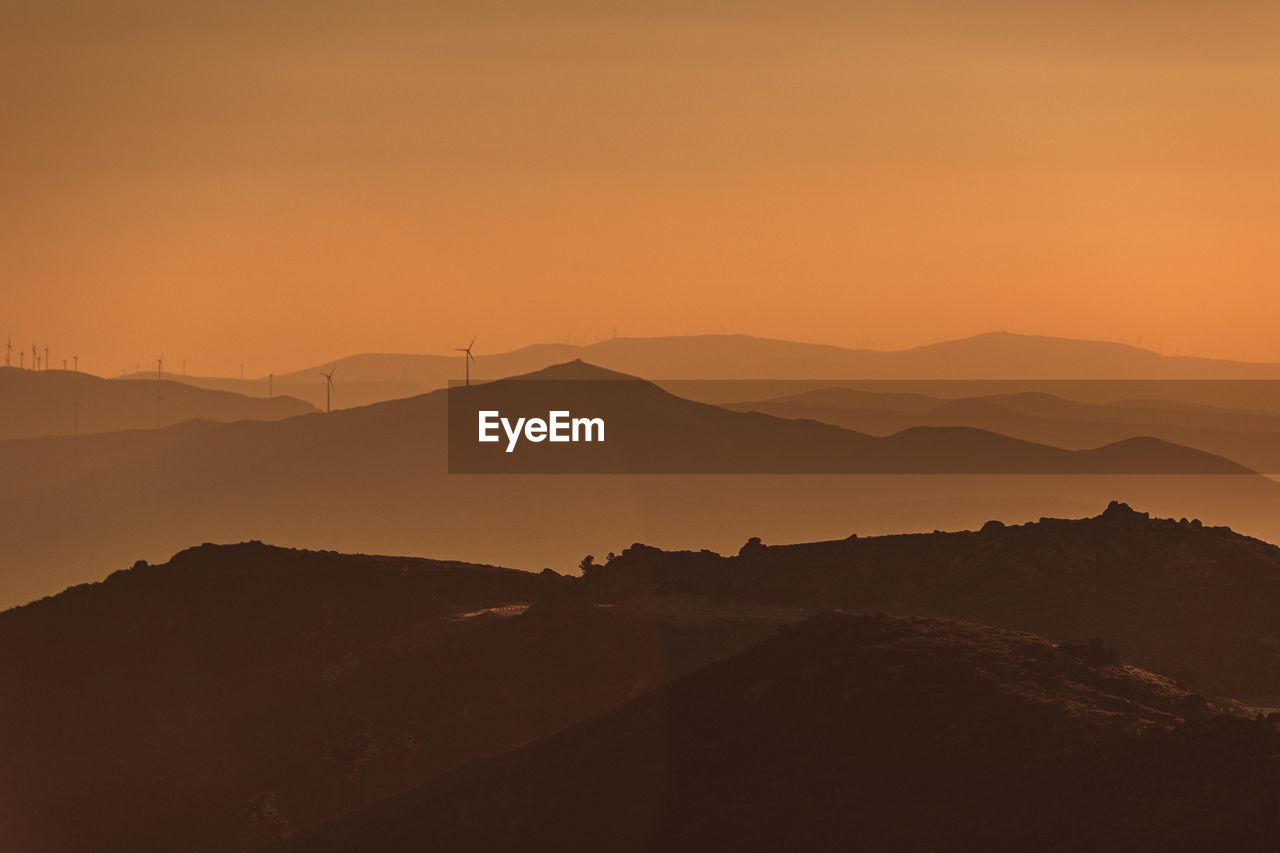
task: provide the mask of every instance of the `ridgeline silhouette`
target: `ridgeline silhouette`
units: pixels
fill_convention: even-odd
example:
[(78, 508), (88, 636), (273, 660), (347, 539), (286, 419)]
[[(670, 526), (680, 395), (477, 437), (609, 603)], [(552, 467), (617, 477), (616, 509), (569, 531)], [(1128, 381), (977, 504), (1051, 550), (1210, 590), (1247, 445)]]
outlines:
[[(1006, 436), (1064, 448), (1081, 450), (1145, 435), (1228, 458), (1253, 470), (1268, 473), (1280, 473), (1280, 412), (1246, 411), (1167, 400), (1135, 400), (1098, 404), (1084, 403), (1043, 392), (1006, 393), (946, 400), (921, 394), (883, 393), (847, 387), (830, 387), (753, 402), (736, 403), (725, 406), (738, 411), (755, 411), (787, 418), (806, 418), (873, 435), (887, 435), (918, 427), (967, 427), (995, 432)], [(1081, 392), (1081, 386), (1072, 383), (1071, 390)], [(1147, 387), (1147, 391), (1171, 390)]]
[[(751, 534), (776, 541), (827, 538), (850, 531), (889, 532), (943, 525), (969, 527), (996, 516), (1013, 522), (1050, 514), (1077, 514), (1117, 496), (1164, 513), (1187, 513), (1280, 540), (1280, 485), (1261, 476), (1228, 473), (1173, 477), (1154, 471), (1240, 471), (1234, 463), (1156, 441), (1135, 440), (1080, 454), (970, 430), (916, 430), (883, 440), (824, 425), (735, 412), (678, 398), (646, 382), (629, 379), (581, 383), (604, 397), (615, 424), (653, 425), (654, 434), (600, 447), (662, 452), (700, 466), (731, 463), (756, 471), (780, 470), (775, 457), (810, 476), (528, 476), (449, 476), (446, 444), (449, 394), (461, 391), (485, 396), (504, 386), (501, 382), (274, 422), (192, 423), (169, 429), (0, 442), (0, 467), (29, 489), (0, 494), (0, 536), (7, 558), (0, 570), (0, 606), (17, 604), (94, 577), (135, 558), (160, 559), (192, 542), (270, 539), (280, 544), (474, 559), (524, 568), (573, 568), (584, 550), (603, 550), (640, 537), (664, 546), (735, 547)], [(974, 476), (831, 477), (829, 470), (904, 470), (972, 472)], [(1152, 471), (1152, 477), (1095, 475), (997, 477), (989, 471)], [(582, 363), (538, 373), (548, 378), (617, 376)]]
[[(886, 437), (871, 436), (819, 423), (730, 410), (676, 396), (645, 380), (575, 361), (531, 374), (451, 391), (449, 399), (450, 472), (605, 473), (1009, 474), (1251, 474), (1236, 462), (1138, 435), (1088, 450), (1066, 450), (967, 427), (913, 427)], [(499, 411), (505, 416), (546, 416), (549, 407), (602, 419), (608, 426), (608, 440), (588, 446), (527, 442), (517, 453), (509, 452), (503, 441), (482, 445), (475, 440), (479, 411)]]
[[(640, 613), (595, 608), (535, 609), (518, 618), (466, 613), (551, 599), (570, 579), (461, 563), (296, 551), (251, 544), (188, 549), (158, 567), (144, 564), (0, 615), (0, 752), (7, 758), (0, 779), (0, 849), (26, 851), (232, 851), (283, 826), (275, 818), (301, 826), (395, 792), (480, 756), (505, 750), (590, 716), (768, 635), (775, 622), (728, 618), (683, 627)], [(402, 755), (407, 737), (419, 746)]]
[[(735, 379), (739, 380), (856, 379), (930, 380), (977, 379), (1084, 380), (1280, 380), (1280, 365), (1170, 356), (1123, 344), (992, 332), (952, 341), (897, 351), (857, 349), (737, 335), (707, 335), (642, 338), (615, 338), (584, 346), (565, 344), (538, 344), (503, 353), (486, 354), (473, 377), (484, 381), (531, 372), (577, 358), (609, 369), (660, 380)], [(336, 364), (345, 376), (342, 406), (364, 405), (424, 393), (464, 380), (463, 359), (452, 355), (367, 353), (345, 357), (275, 377), (276, 391), (299, 397), (322, 409), (325, 385), (316, 372)], [(244, 380), (190, 376), (186, 381), (206, 387), (265, 395), (267, 378)], [(1239, 396), (1244, 407), (1253, 391)]]
[(1280, 724), (1222, 717), (1164, 678), (1121, 664), (1089, 664), (1035, 636), (952, 621), (825, 614), (621, 707), (503, 756), (472, 764), (411, 792), (302, 834), (272, 849), (292, 853), (406, 853), (419, 850), (808, 851), (873, 850), (1125, 851), (1272, 850), (1279, 824), (1275, 755), (1280, 746)]
[(667, 552), (638, 544), (622, 551), (614, 561), (588, 569), (578, 590), (592, 601), (642, 601), (650, 597), (697, 597), (811, 611), (835, 607), (851, 611), (958, 617), (1064, 639), (1102, 636), (1114, 641), (1130, 662), (1179, 678), (1199, 690), (1280, 707), (1280, 625), (1273, 616), (1280, 610), (1280, 548), (1222, 527), (1208, 527), (1194, 519), (1158, 519), (1114, 501), (1100, 516), (1076, 520), (1047, 518), (1017, 526), (991, 521), (978, 531), (869, 537), (779, 546), (752, 543), (730, 558), (707, 552)]
[[(1235, 849), (1262, 849), (1280, 780), (1266, 757), (1280, 750), (1275, 722), (1249, 723), (1250, 705), (1280, 705), (1280, 549), (1229, 530), (1147, 516), (1115, 503), (1099, 516), (961, 532), (861, 538), (780, 546), (750, 540), (736, 557), (633, 546), (604, 561), (585, 560), (582, 578), (441, 561), (286, 550), (256, 543), (190, 548), (159, 567), (143, 564), (0, 615), (0, 751), (7, 757), (0, 783), (0, 847), (27, 851), (234, 849), (296, 830), (295, 850), (489, 849), (515, 832), (528, 833), (523, 849), (547, 849), (552, 837), (613, 847), (683, 849), (715, 835), (735, 849), (791, 837), (820, 846), (845, 842), (855, 819), (869, 844), (916, 850), (952, 826), (958, 844), (1018, 849), (1037, 830), (1051, 849), (1141, 849), (1139, 833), (1155, 844), (1207, 843), (1209, 830)], [(825, 616), (769, 641), (778, 627), (834, 608), (981, 620), (1000, 630), (946, 621)], [(307, 834), (316, 821), (362, 808), (368, 810)]]
[(156, 380), (153, 371), (150, 379), (108, 380), (89, 374), (62, 370), (36, 371), (0, 367), (0, 400), (3, 404), (3, 414), (0, 418), (0, 440), (46, 436), (70, 436), (126, 430), (155, 429), (157, 416), (156, 395), (162, 393), (161, 426), (169, 426), (192, 420), (223, 422), (246, 420), (276, 421), (316, 410), (301, 399), (284, 396), (265, 398), (196, 387), (174, 379)]

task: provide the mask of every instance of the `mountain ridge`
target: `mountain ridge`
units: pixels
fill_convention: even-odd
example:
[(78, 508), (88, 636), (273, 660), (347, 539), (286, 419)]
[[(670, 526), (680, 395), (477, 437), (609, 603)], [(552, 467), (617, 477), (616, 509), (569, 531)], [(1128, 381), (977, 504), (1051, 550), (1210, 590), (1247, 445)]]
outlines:
[[(801, 704), (775, 707), (796, 733), (814, 731), (814, 761), (827, 737), (879, 738), (891, 719), (926, 752), (937, 734), (985, 731), (992, 749), (1017, 750), (1026, 731), (1050, 753), (1102, 744), (1101, 764), (1070, 765), (1074, 778), (1123, 778), (1131, 759), (1188, 743), (1193, 754), (1230, 755), (1214, 777), (1240, 780), (1238, 760), (1276, 732), (1234, 720), (1227, 739), (1214, 734), (1225, 712), (1243, 711), (1229, 697), (1279, 705), (1280, 548), (1221, 527), (1157, 518), (1115, 502), (1099, 515), (968, 530), (768, 545), (750, 539), (734, 555), (633, 546), (578, 578), (451, 561), (301, 550), (250, 542), (182, 548), (163, 564), (136, 563), (99, 581), (0, 613), (0, 725), (8, 772), (0, 775), (0, 844), (31, 851), (168, 851), (199, 840), (210, 850), (242, 849), (238, 814), (263, 789), (298, 828), (359, 806), (358, 790), (324, 756), (366, 734), (388, 751), (368, 780), (373, 799), (425, 782), (450, 803), (455, 782), (500, 791), (513, 781), (514, 814), (524, 814), (522, 755), (547, 756), (552, 768), (575, 755), (631, 756), (609, 732), (610, 720), (656, 721), (646, 739), (671, 729), (636, 708), (667, 708), (663, 685), (728, 660), (731, 704), (682, 703), (679, 725), (722, 712), (730, 730), (752, 709), (790, 696)], [(387, 852), (381, 838), (345, 831), (381, 814), (381, 805), (298, 838), (296, 849), (325, 850), (332, 832)], [(867, 778), (868, 741), (830, 773), (862, 767), (846, 780), (874, 792), (888, 753)], [(779, 628), (812, 617), (810, 628), (782, 632), (788, 664), (774, 668), (768, 640)], [(790, 752), (787, 742), (757, 753), (752, 735), (732, 749), (767, 763)], [(948, 748), (966, 777), (979, 769), (962, 734)], [(1052, 803), (1062, 778), (1037, 750), (1033, 763), (1047, 774), (1042, 791)], [(405, 765), (391, 749), (408, 734), (423, 744), (422, 756)], [(694, 795), (704, 786), (680, 764), (669, 776)], [(1174, 739), (1127, 741), (1137, 729), (1167, 730)], [(547, 735), (583, 748), (546, 754)], [(1019, 709), (1007, 719), (991, 710), (1011, 697)], [(702, 736), (681, 739), (698, 765)], [(1176, 797), (1190, 796), (1197, 780), (1179, 777)], [(875, 661), (849, 672), (827, 661)], [(957, 642), (962, 657), (981, 664), (953, 669)], [(810, 719), (800, 709), (812, 699), (824, 711)], [(619, 786), (587, 784), (607, 800)], [(1217, 815), (1217, 806), (1194, 797), (1186, 801)], [(943, 810), (938, 825), (956, 825), (957, 814)], [(784, 763), (775, 778), (801, 781)], [(577, 809), (590, 800), (576, 794), (563, 804)], [(652, 759), (678, 753), (645, 748)]]
[(314, 406), (298, 398), (280, 395), (270, 398), (247, 395), (233, 391), (202, 388), (173, 378), (155, 379), (108, 380), (87, 373), (61, 370), (34, 371), (0, 367), (0, 400), (5, 414), (0, 418), (0, 440), (77, 434), (86, 435), (133, 429), (153, 429), (191, 420), (226, 422), (238, 420), (278, 420), (316, 411)]
[[(579, 384), (608, 389), (637, 425), (656, 417), (676, 446), (694, 453), (683, 470), (705, 470), (708, 463), (748, 463), (759, 473), (771, 462), (751, 449), (792, 454), (796, 479), (711, 474), (667, 475), (645, 473), (580, 483), (573, 475), (449, 476), (446, 442), (449, 394), (486, 395), (502, 384), (472, 386), (270, 423), (251, 421), (93, 436), (0, 442), (0, 465), (29, 486), (25, 493), (0, 495), (0, 541), (7, 544), (4, 584), (10, 596), (2, 604), (19, 604), (140, 556), (155, 559), (195, 541), (267, 539), (283, 544), (465, 558), (529, 568), (571, 569), (581, 557), (572, 550), (649, 536), (670, 545), (696, 540), (713, 546), (759, 530), (791, 539), (816, 538), (882, 505), (886, 522), (899, 529), (913, 517), (942, 523), (961, 515), (999, 511), (1008, 521), (1029, 511), (1042, 515), (1078, 493), (1087, 503), (1118, 495), (1268, 530), (1280, 513), (1280, 485), (1248, 473), (1187, 477), (1063, 474), (1052, 500), (1018, 501), (1017, 516), (1003, 495), (1030, 490), (1035, 495), (1043, 488), (1038, 477), (1000, 481), (946, 477), (933, 481), (884, 474), (880, 481), (859, 481), (855, 490), (829, 473), (831, 463), (817, 452), (825, 445), (874, 461), (878, 447), (896, 447), (898, 469), (936, 439), (919, 435), (882, 442), (827, 426), (745, 415), (682, 399), (641, 380)], [(1078, 471), (1061, 461), (1081, 459), (1065, 451), (1023, 447), (1030, 462), (1045, 456), (1053, 464), (1028, 469)], [(718, 424), (743, 430), (751, 441), (729, 455), (709, 455), (721, 444)], [(636, 387), (666, 408), (638, 412), (626, 393)], [(673, 426), (688, 424), (704, 441), (688, 442)], [(1125, 470), (1114, 459), (1102, 459), (1107, 471)], [(917, 512), (903, 512), (901, 501), (914, 500)], [(934, 460), (919, 470), (949, 470)], [(1153, 471), (1152, 465), (1131, 465), (1131, 471)], [(1180, 460), (1207, 458), (1178, 451)]]
[(1280, 548), (1268, 542), (1194, 520), (1155, 518), (1114, 500), (1101, 515), (1077, 519), (1046, 518), (1014, 526), (993, 519), (979, 530), (889, 535), (772, 546), (750, 541), (734, 556), (664, 551), (636, 543), (604, 565), (589, 567), (579, 591), (594, 601), (626, 602), (652, 596), (707, 596), (777, 607), (838, 607), (851, 612), (880, 612), (957, 618), (1064, 639), (1085, 635), (1112, 638), (1135, 664), (1181, 678), (1202, 691), (1280, 706), (1280, 632), (1270, 614), (1280, 607)]
[[(1268, 833), (1280, 820), (1253, 791), (1274, 789), (1272, 768), (1238, 766), (1250, 753), (1275, 751), (1280, 733), (1272, 722), (1214, 718), (1199, 699), (1156, 675), (1108, 661), (1085, 662), (1067, 645), (1056, 647), (1033, 635), (948, 620), (825, 613), (581, 724), (435, 779), (420, 788), (338, 818), (269, 849), (294, 853), (492, 849), (565, 850), (844, 850), (850, 839), (877, 850), (1192, 850), (1230, 837), (1233, 849), (1269, 850)], [(1205, 793), (1207, 778), (1231, 791), (1232, 799)]]
[(811, 419), (875, 435), (887, 435), (915, 427), (960, 426), (982, 429), (1033, 442), (1080, 450), (1144, 435), (1229, 458), (1255, 471), (1280, 472), (1280, 413), (1160, 400), (1121, 400), (1105, 403), (1087, 403), (1042, 391), (1028, 391), (947, 398), (862, 390), (833, 386), (752, 402), (725, 404), (736, 411), (757, 411), (782, 417)]
[[(1069, 450), (1009, 437), (980, 428), (937, 426), (910, 427), (883, 438), (812, 421), (733, 410), (681, 397), (653, 382), (579, 360), (464, 388), (454, 387), (449, 392), (450, 471), (456, 473), (819, 473), (948, 474), (952, 473), (1087, 474), (1150, 473), (1253, 474), (1237, 462), (1149, 437), (1130, 437), (1093, 448)], [(507, 453), (501, 444), (485, 446), (465, 440), (474, 434), (475, 415), (482, 411), (533, 417), (545, 415), (550, 408), (590, 415), (611, 424), (608, 441), (591, 449), (547, 444), (526, 447), (518, 454)]]
[[(899, 350), (856, 349), (830, 344), (805, 343), (740, 334), (615, 338), (581, 346), (570, 344), (535, 344), (500, 353), (478, 352), (472, 374), (478, 381), (525, 373), (554, 362), (580, 358), (623, 372), (652, 377), (656, 380), (724, 379), (757, 380), (869, 379), (1280, 379), (1280, 364), (1164, 355), (1123, 343), (998, 332), (986, 333)], [(461, 361), (452, 355), (361, 353), (337, 358), (275, 376), (276, 390), (303, 398), (320, 408), (324, 405), (324, 381), (318, 373), (337, 367), (335, 406), (357, 405), (434, 390), (463, 377)], [(267, 377), (244, 380), (191, 376), (191, 384), (265, 395)]]

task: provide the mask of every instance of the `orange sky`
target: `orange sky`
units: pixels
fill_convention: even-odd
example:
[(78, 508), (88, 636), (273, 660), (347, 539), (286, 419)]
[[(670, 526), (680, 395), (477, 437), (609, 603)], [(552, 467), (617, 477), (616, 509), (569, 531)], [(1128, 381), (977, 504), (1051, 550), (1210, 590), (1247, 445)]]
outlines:
[(661, 0), (271, 2), (167, 0), (0, 0), (0, 330), (106, 375), (161, 354), (197, 373), (282, 372), (357, 351), (444, 352), (478, 334), (480, 353), (552, 339), (729, 331), (849, 345), (907, 346), (994, 329), (1118, 340), (1199, 355), (1280, 361), (1280, 50), (1280, 3), (1170, 0), (1037, 2)]

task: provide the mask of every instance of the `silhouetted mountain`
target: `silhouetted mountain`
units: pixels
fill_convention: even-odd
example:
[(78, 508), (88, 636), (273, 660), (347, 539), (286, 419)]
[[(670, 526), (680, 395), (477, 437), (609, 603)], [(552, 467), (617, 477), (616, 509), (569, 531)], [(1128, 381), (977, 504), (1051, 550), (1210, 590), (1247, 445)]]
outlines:
[(882, 374), (868, 374), (868, 378), (977, 379), (1194, 380), (1280, 379), (1280, 364), (1245, 362), (1165, 355), (1127, 344), (1016, 334), (998, 331), (887, 354), (890, 358)]
[[(482, 755), (508, 749), (580, 720), (756, 641), (773, 630), (774, 619), (699, 616), (698, 624), (670, 624), (642, 613), (593, 607), (538, 606), (518, 618), (501, 618), (482, 611), (551, 599), (570, 579), (460, 563), (294, 551), (253, 544), (188, 549), (161, 566), (143, 565), (0, 615), (0, 849), (16, 851), (239, 851), (253, 835), (242, 812), (256, 793), (271, 789), (281, 812), (299, 826), (393, 793)], [(381, 754), (360, 780), (343, 749), (364, 734)]]
[[(677, 397), (648, 382), (576, 361), (520, 377), (452, 390), (449, 402), (450, 432), (459, 437), (450, 448), (451, 472), (637, 473), (911, 473), (1126, 474), (1134, 473), (1227, 474), (1248, 472), (1236, 463), (1146, 437), (1129, 437), (1106, 446), (1083, 451), (1069, 451), (966, 427), (911, 428), (887, 437), (870, 436), (809, 421), (798, 421), (729, 410)], [(546, 417), (549, 408), (602, 419), (609, 429), (606, 442), (589, 445), (566, 443), (527, 443), (515, 454), (504, 440), (482, 445), (475, 440), (478, 412), (495, 411), (507, 417)]]
[(1035, 636), (949, 621), (826, 614), (592, 720), (502, 756), (474, 763), (413, 791), (315, 829), (273, 849), (298, 853), (394, 853), (423, 850), (609, 850), (613, 851), (798, 850), (1272, 850), (1280, 822), (1276, 765), (1280, 728), (1275, 722), (1218, 717), (1166, 679), (1115, 662), (1090, 663)]
[(1280, 548), (1221, 528), (1204, 527), (1199, 521), (1155, 519), (1115, 502), (1100, 516), (1078, 520), (1050, 519), (1015, 527), (992, 522), (979, 531), (888, 536), (782, 546), (748, 545), (734, 558), (705, 553), (671, 553), (640, 545), (626, 549), (613, 562), (588, 570), (583, 587), (593, 600), (614, 603), (653, 596), (695, 596), (809, 610), (838, 607), (851, 611), (950, 616), (1064, 639), (1101, 635), (1113, 640), (1133, 663), (1177, 677), (1199, 690), (1280, 706)]
[[(643, 538), (667, 546), (735, 547), (750, 534), (797, 540), (948, 525), (971, 526), (994, 516), (1015, 522), (1043, 514), (1080, 512), (1116, 495), (1167, 512), (1189, 512), (1260, 534), (1280, 533), (1280, 485), (1252, 475), (1116, 477), (886, 477), (859, 479), (751, 476), (617, 477), (447, 474), (445, 435), (449, 391), (404, 400), (271, 423), (243, 422), (63, 439), (53, 438), (0, 442), (0, 467), (25, 488), (0, 493), (0, 544), (5, 549), (0, 604), (17, 604), (102, 574), (137, 557), (160, 559), (194, 541), (274, 540), (282, 544), (476, 559), (524, 568), (574, 570), (583, 551), (601, 552)], [(609, 406), (622, 421), (664, 426), (668, 453), (694, 447), (713, 461), (727, 438), (761, 456), (736, 459), (770, 471), (769, 453), (790, 454), (813, 471), (841, 470), (826, 452), (846, 454), (843, 470), (876, 469), (888, 460), (920, 465), (917, 470), (1019, 470), (1014, 463), (1061, 471), (1238, 470), (1217, 460), (1156, 443), (1131, 443), (1083, 455), (1027, 445), (972, 431), (920, 431), (883, 440), (824, 426), (735, 413), (675, 398), (648, 384), (633, 380), (595, 384), (616, 386)], [(475, 386), (461, 391), (489, 394), (494, 386)], [(689, 435), (672, 435), (672, 424), (690, 429)]]
[(188, 420), (228, 421), (241, 420), (277, 420), (313, 411), (313, 407), (299, 399), (281, 396), (267, 399), (229, 392), (203, 389), (177, 381), (148, 379), (108, 380), (85, 373), (58, 370), (36, 371), (0, 367), (0, 440), (49, 435), (71, 436), (78, 428), (80, 434), (137, 429), (156, 429), (157, 421), (165, 427)]
[[(616, 338), (577, 348), (560, 345), (527, 348), (490, 359), (520, 356), (530, 362), (527, 369), (538, 369), (540, 359), (560, 361), (572, 356), (610, 369), (661, 379), (809, 379), (826, 378), (905, 379), (1280, 379), (1280, 365), (1165, 356), (1125, 344), (990, 332), (962, 339), (896, 351), (864, 350), (736, 335), (714, 335), (648, 338)], [(517, 373), (502, 361), (485, 379)]]
[[(615, 370), (659, 380), (728, 379), (749, 380), (869, 379), (922, 380), (980, 379), (1187, 380), (1223, 379), (1280, 380), (1280, 365), (1169, 356), (1122, 344), (992, 332), (954, 341), (895, 351), (856, 349), (736, 335), (713, 335), (610, 339), (585, 346), (542, 344), (502, 353), (485, 354), (482, 341), (472, 379), (491, 380), (529, 372), (575, 358)], [(320, 371), (337, 366), (335, 406), (357, 406), (434, 390), (463, 379), (462, 360), (452, 355), (360, 354), (275, 377), (276, 392), (294, 395), (323, 408), (325, 391)], [(221, 389), (266, 394), (267, 378), (245, 380), (191, 378), (186, 381)], [(1273, 397), (1280, 407), (1280, 393)]]
[[(270, 383), (277, 393), (284, 393), (307, 400), (321, 410), (326, 404), (325, 379), (319, 374), (335, 370), (335, 386), (331, 401), (334, 408), (350, 408), (414, 396), (447, 387), (451, 381), (462, 381), (465, 376), (461, 360), (451, 355), (370, 353), (347, 356), (313, 367), (276, 376)], [(472, 377), (489, 380), (527, 373), (574, 358), (582, 348), (570, 345), (548, 344), (521, 348), (507, 353), (483, 354), (483, 362), (472, 366)], [(201, 387), (235, 391), (260, 396), (267, 394), (268, 380), (265, 376), (243, 380), (215, 377), (188, 377), (182, 380)]]
[(1010, 437), (1072, 449), (1086, 449), (1139, 436), (1148, 436), (1226, 457), (1259, 472), (1280, 472), (1280, 413), (1225, 409), (1173, 401), (1135, 400), (1102, 405), (1079, 402), (1041, 392), (1020, 392), (949, 400), (920, 395), (871, 392), (857, 389), (830, 387), (757, 402), (730, 404), (726, 407), (739, 411), (755, 411), (787, 418), (807, 418), (869, 434), (886, 435), (917, 427), (968, 427), (996, 432)]

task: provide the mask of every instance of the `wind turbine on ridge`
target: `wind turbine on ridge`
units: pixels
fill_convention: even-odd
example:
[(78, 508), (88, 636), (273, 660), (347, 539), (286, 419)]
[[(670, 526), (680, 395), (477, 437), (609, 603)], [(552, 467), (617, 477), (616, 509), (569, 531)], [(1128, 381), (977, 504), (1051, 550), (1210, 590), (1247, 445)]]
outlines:
[(464, 348), (455, 348), (455, 351), (460, 351), (465, 353), (464, 358), (464, 364), (466, 369), (465, 374), (465, 384), (469, 387), (469, 369), (470, 363), (476, 362), (472, 353), (472, 348), (476, 339), (474, 335), (472, 341)]
[(320, 375), (326, 378), (326, 413), (331, 413), (331, 393), (334, 386), (333, 376), (336, 371), (336, 363), (328, 373), (320, 372)]
[(163, 355), (162, 353), (161, 355), (157, 360), (157, 381), (162, 381)]

